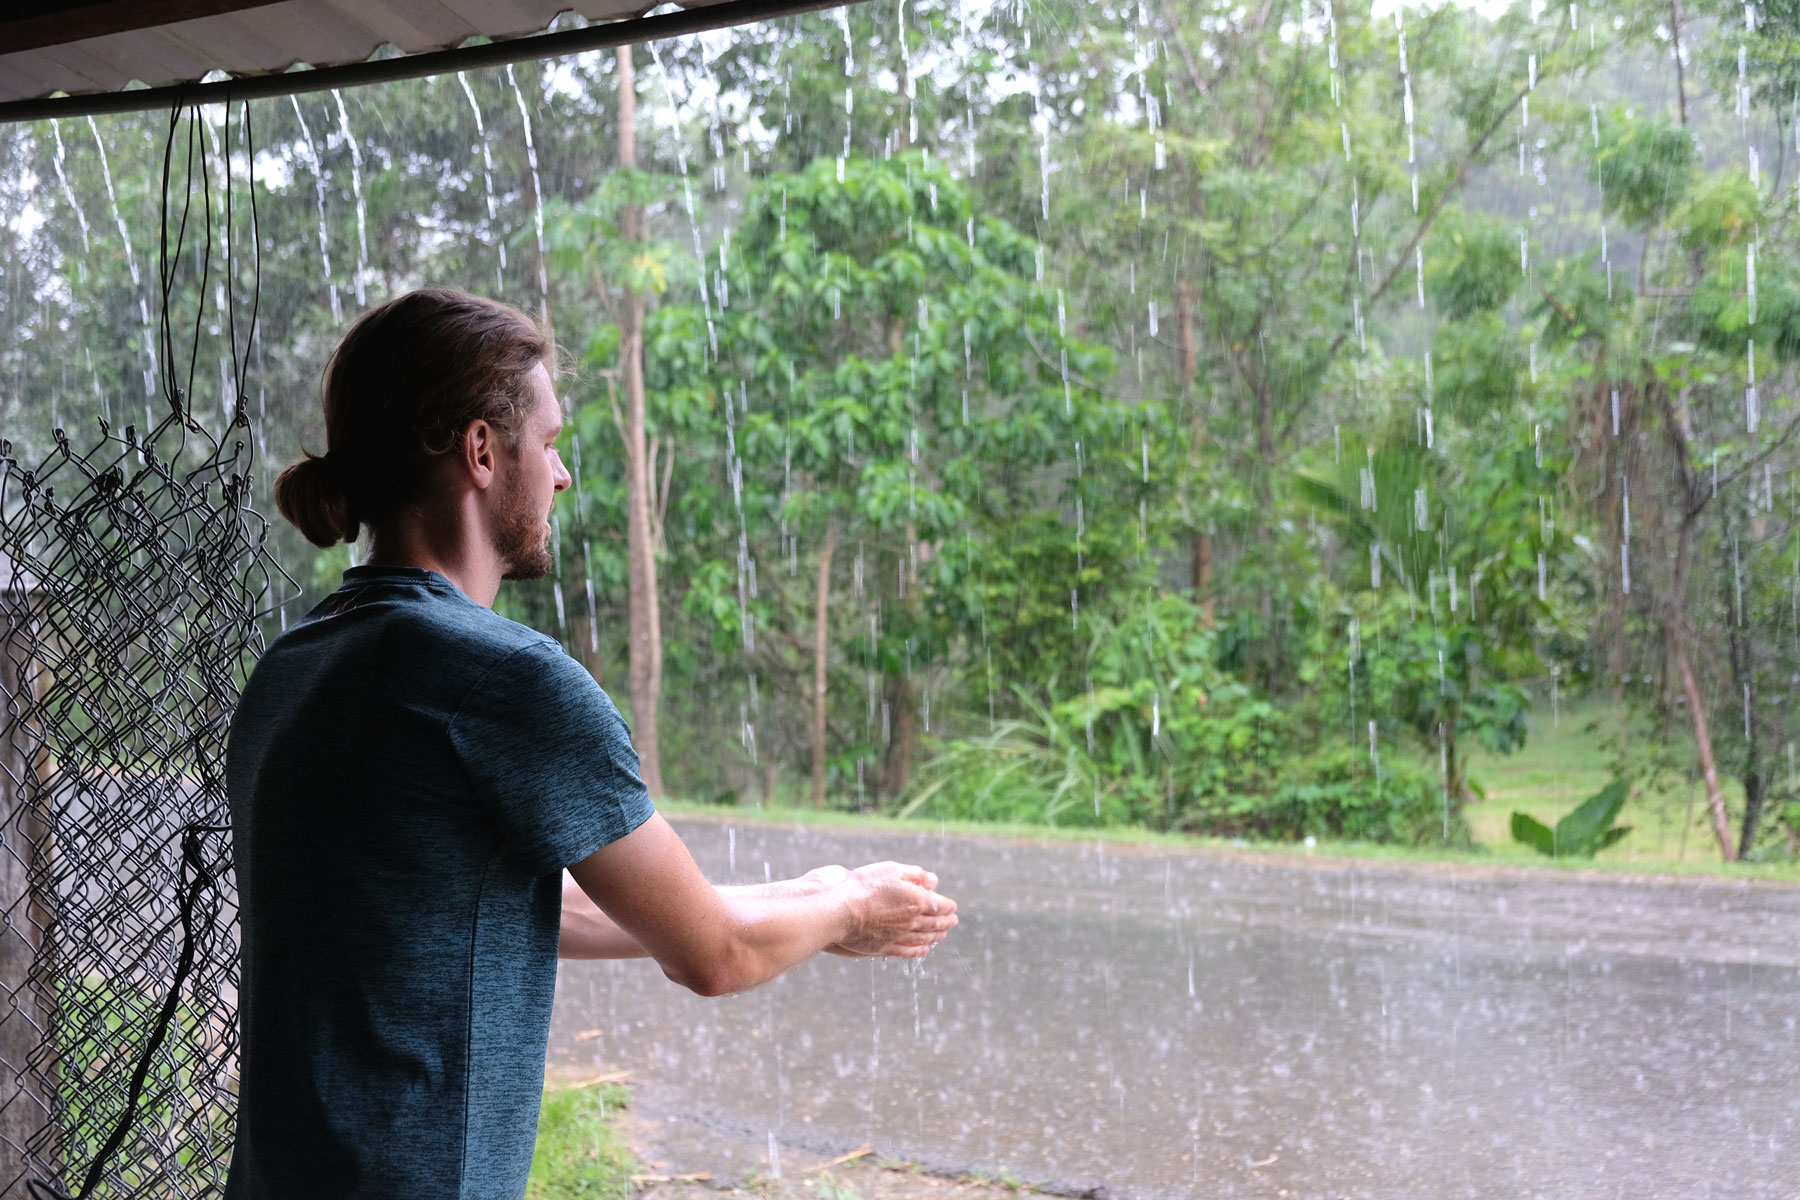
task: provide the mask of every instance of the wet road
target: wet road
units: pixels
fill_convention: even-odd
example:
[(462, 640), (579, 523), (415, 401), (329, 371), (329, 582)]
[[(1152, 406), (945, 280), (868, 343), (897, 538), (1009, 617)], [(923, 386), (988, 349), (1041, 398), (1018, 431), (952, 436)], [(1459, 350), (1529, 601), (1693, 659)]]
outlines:
[(1722, 881), (1628, 879), (1474, 867), (1428, 867), (848, 831), (689, 819), (675, 822), (711, 878), (740, 882), (797, 874), (812, 865), (890, 857), (927, 864), (962, 906), (963, 925), (920, 969), (823, 957), (744, 997), (704, 1001), (670, 985), (647, 963), (565, 963), (550, 1046), (553, 1065), (604, 1064), (632, 1070), (642, 1111), (741, 1136), (695, 1140), (692, 1151), (746, 1160), (703, 1165), (768, 1172), (768, 1142), (830, 1153), (863, 1144), (940, 1170), (1000, 1172), (1070, 1192), (1103, 1185), (1111, 1196), (1470, 1198), (1781, 1198), (1800, 1196), (1800, 888)]

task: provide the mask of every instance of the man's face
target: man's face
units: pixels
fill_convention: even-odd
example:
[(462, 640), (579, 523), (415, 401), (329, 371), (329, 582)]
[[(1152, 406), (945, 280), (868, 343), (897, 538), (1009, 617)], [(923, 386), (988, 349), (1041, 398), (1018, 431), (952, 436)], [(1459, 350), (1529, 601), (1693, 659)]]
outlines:
[(571, 486), (572, 479), (561, 462), (555, 443), (564, 421), (547, 371), (541, 364), (534, 368), (530, 378), (534, 394), (534, 404), (522, 423), (515, 454), (503, 454), (507, 465), (499, 481), (495, 527), (495, 550), (504, 565), (505, 580), (537, 579), (547, 575), (552, 569), (550, 514), (556, 494)]

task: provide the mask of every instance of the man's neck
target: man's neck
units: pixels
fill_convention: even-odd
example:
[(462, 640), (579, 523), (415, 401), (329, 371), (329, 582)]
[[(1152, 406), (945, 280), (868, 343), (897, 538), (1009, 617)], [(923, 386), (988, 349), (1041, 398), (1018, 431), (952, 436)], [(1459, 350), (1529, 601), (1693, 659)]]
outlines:
[(493, 608), (504, 570), (490, 549), (472, 547), (462, 538), (433, 538), (417, 527), (386, 531), (377, 530), (372, 537), (368, 564), (422, 568), (441, 574), (472, 600), (485, 607)]

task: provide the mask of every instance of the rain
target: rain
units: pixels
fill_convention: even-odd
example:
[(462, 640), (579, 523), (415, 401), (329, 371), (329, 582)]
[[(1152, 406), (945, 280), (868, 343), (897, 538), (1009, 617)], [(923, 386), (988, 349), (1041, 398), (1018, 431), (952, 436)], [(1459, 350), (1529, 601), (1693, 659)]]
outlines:
[[(1800, 781), (1800, 403), (1800, 72), (1782, 52), (1800, 28), (1777, 9), (1508, 4), (1035, 5), (907, 0), (846, 7), (605, 52), (200, 109), (195, 150), (165, 163), (166, 112), (0, 125), (0, 455), (25, 472), (57, 444), (154, 428), (179, 387), (214, 434), (252, 413), (257, 462), (248, 495), (289, 578), (255, 616), (267, 641), (331, 591), (368, 545), (318, 550), (274, 516), (273, 474), (324, 443), (318, 373), (348, 320), (408, 288), (441, 283), (506, 300), (554, 332), (571, 488), (557, 503), (552, 575), (505, 586), (498, 610), (557, 639), (620, 705), (660, 802), (715, 882), (753, 885), (829, 862), (921, 861), (961, 904), (963, 926), (915, 969), (825, 957), (736, 1001), (676, 997), (645, 963), (565, 963), (549, 1050), (552, 1078), (626, 1072), (651, 1154), (675, 1171), (788, 1183), (856, 1148), (931, 1172), (1117, 1196), (1786, 1196), (1800, 1171)], [(182, 219), (213, 233), (208, 284), (190, 260), (163, 262)]]

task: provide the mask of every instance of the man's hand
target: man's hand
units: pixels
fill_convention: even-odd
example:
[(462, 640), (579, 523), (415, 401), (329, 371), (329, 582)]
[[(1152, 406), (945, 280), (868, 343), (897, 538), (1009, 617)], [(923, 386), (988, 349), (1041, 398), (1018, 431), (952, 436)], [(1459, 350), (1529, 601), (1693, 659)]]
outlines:
[(814, 868), (791, 882), (800, 890), (807, 893), (825, 891), (842, 883), (850, 873), (846, 868), (840, 865), (828, 865)]
[[(844, 891), (851, 906), (853, 934), (828, 948), (828, 952), (847, 957), (923, 957), (958, 924), (955, 901), (936, 893), (937, 876), (917, 866), (884, 861), (846, 872), (834, 886)], [(806, 877), (843, 871), (841, 867), (817, 868)]]

